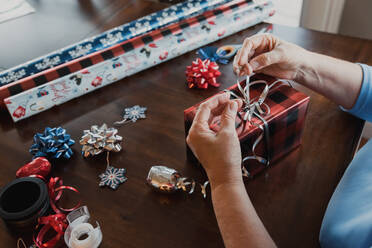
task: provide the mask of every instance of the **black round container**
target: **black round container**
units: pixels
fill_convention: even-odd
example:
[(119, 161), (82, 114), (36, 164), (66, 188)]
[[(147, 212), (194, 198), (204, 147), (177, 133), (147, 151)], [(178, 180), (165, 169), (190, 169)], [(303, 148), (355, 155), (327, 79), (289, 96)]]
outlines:
[(47, 186), (44, 181), (38, 178), (27, 177), (14, 180), (0, 190), (0, 216), (12, 231), (21, 231), (33, 229), (37, 223), (37, 218), (46, 214), (49, 208), (49, 199)]

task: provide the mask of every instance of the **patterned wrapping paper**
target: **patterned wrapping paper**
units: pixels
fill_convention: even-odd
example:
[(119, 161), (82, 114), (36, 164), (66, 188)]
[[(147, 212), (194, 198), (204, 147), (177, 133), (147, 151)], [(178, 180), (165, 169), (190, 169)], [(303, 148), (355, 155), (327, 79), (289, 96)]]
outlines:
[(230, 0), (188, 0), (178, 4), (125, 24), (107, 31), (101, 34), (82, 41), (33, 60), (7, 70), (0, 73), (0, 86), (5, 85), (56, 66), (106, 48), (159, 28), (167, 25), (201, 13), (217, 6), (232, 1)]
[(240, 0), (237, 5), (235, 0), (225, 5), (217, 8), (212, 11), (208, 11), (196, 17), (186, 19), (183, 21), (168, 26), (162, 29), (151, 32), (145, 34), (94, 53), (74, 60), (28, 77), (12, 83), (0, 87), (0, 106), (3, 107), (3, 100), (8, 97), (19, 93), (34, 87), (39, 86), (53, 80), (64, 76), (90, 66), (131, 51), (136, 48), (142, 47), (152, 42), (166, 37), (170, 35), (176, 35), (184, 29), (188, 28), (191, 25), (196, 25), (207, 19), (212, 19), (217, 16), (221, 16), (223, 14), (227, 14), (228, 11), (256, 6), (265, 6), (264, 4), (259, 5), (250, 0)]
[[(270, 165), (300, 145), (309, 101), (310, 97), (285, 84), (281, 84), (278, 88), (274, 87), (269, 93), (265, 101), (271, 109), (271, 114), (265, 117), (268, 124), (269, 140), (269, 144), (266, 144), (265, 139), (260, 142), (255, 151), (260, 156), (266, 158), (270, 158)], [(237, 117), (236, 121), (237, 131), (241, 146), (243, 158), (247, 156), (252, 156), (252, 145), (263, 131), (259, 128), (252, 125), (244, 125), (241, 119)], [(184, 111), (185, 125), (185, 132), (187, 137), (198, 107), (200, 103), (189, 108)], [(252, 177), (265, 169), (265, 165), (255, 160), (249, 160), (244, 164)], [(261, 94), (263, 86), (252, 86), (250, 90), (251, 100), (256, 98)], [(220, 117), (216, 117), (211, 123), (211, 128), (216, 131), (219, 131)], [(269, 84), (273, 83), (276, 79), (262, 75), (257, 75), (256, 79), (265, 79)], [(187, 157), (192, 161), (197, 161), (189, 147), (187, 147)], [(241, 95), (235, 83), (233, 86), (228, 89), (234, 92), (238, 95)], [(252, 121), (259, 125), (264, 124), (255, 116)], [(245, 86), (245, 81), (242, 81), (240, 85)]]
[[(242, 1), (238, 4), (224, 6), (197, 16), (152, 32), (146, 35), (118, 45), (100, 53), (90, 55), (77, 63), (67, 65), (48, 72), (54, 75), (59, 71), (70, 70), (77, 71), (46, 83), (36, 78), (31, 84), (40, 85), (29, 90), (5, 99), (5, 103), (14, 121), (23, 119), (82, 95), (160, 63), (212, 42), (256, 24), (273, 14), (273, 7), (270, 1), (259, 7), (250, 1)], [(42, 77), (47, 78), (48, 74)]]

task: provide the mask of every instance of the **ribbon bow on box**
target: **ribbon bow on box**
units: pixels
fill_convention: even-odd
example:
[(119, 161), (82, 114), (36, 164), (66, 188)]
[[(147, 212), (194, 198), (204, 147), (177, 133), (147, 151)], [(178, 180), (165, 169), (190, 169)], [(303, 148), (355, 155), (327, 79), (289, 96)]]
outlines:
[[(253, 155), (244, 157), (242, 160), (243, 163), (248, 160), (256, 160), (260, 163), (264, 164), (265, 166), (269, 166), (270, 162), (270, 135), (269, 130), (268, 123), (265, 118), (269, 116), (271, 112), (270, 108), (265, 102), (268, 93), (281, 83), (288, 83), (292, 88), (291, 82), (287, 80), (280, 79), (275, 81), (269, 85), (265, 80), (257, 80), (250, 83), (250, 78), (248, 75), (245, 81), (246, 84), (243, 88), (238, 79), (237, 84), (238, 92), (234, 92), (230, 90), (225, 90), (225, 92), (230, 92), (231, 97), (243, 100), (243, 105), (241, 110), (238, 114), (238, 118), (240, 118), (242, 122), (238, 126), (238, 127), (243, 124), (243, 129), (247, 125), (252, 125), (257, 127), (262, 130), (261, 134), (258, 137), (254, 142), (251, 149)], [(256, 154), (255, 150), (257, 146), (262, 140), (265, 137), (265, 145), (267, 154), (266, 158), (263, 157)], [(250, 88), (256, 85), (263, 85), (264, 87), (261, 93), (257, 98), (251, 99), (250, 92)], [(246, 168), (242, 165), (243, 175), (249, 178), (250, 174)], [(258, 123), (252, 118), (257, 117), (262, 123)]]
[[(262, 131), (254, 141), (250, 150), (252, 155), (243, 157), (243, 167), (242, 165), (243, 176), (250, 177), (251, 173), (244, 167), (244, 163), (248, 160), (255, 160), (264, 165), (269, 166), (271, 159), (269, 125), (267, 119), (271, 114), (271, 110), (269, 106), (265, 101), (270, 91), (277, 89), (282, 84), (287, 83), (292, 88), (291, 81), (279, 79), (270, 84), (264, 80), (257, 80), (250, 82), (249, 75), (246, 80), (242, 82), (237, 81), (236, 86), (236, 90), (225, 90), (225, 92), (229, 92), (232, 98), (243, 100), (243, 105), (241, 109), (238, 113), (239, 122), (237, 125), (237, 129), (242, 127), (242, 130), (246, 130), (247, 126), (254, 126), (260, 129)], [(257, 155), (256, 150), (257, 146), (264, 138), (264, 146), (267, 154), (265, 157)], [(250, 93), (250, 89), (260, 87), (258, 86), (263, 86), (262, 91), (256, 96), (252, 98)], [(214, 122), (214, 125), (212, 122), (211, 128), (217, 131), (218, 123)], [(245, 83), (244, 87), (241, 85)]]

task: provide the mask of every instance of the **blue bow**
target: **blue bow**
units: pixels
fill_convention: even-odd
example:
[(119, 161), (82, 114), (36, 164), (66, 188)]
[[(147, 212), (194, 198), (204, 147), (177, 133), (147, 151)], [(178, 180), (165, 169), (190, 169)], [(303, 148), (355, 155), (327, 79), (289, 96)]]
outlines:
[(198, 54), (199, 54), (202, 60), (208, 59), (213, 62), (216, 62), (222, 64), (228, 64), (230, 60), (222, 58), (216, 53), (217, 51), (217, 47), (210, 46), (206, 46), (208, 47), (201, 48), (198, 50)]
[(33, 158), (40, 157), (58, 158), (63, 157), (67, 159), (71, 158), (73, 154), (71, 148), (69, 147), (76, 143), (75, 142), (68, 133), (66, 135), (66, 130), (60, 127), (54, 128), (46, 127), (43, 133), (36, 133), (34, 136), (34, 143), (30, 148), (30, 152), (33, 156)]

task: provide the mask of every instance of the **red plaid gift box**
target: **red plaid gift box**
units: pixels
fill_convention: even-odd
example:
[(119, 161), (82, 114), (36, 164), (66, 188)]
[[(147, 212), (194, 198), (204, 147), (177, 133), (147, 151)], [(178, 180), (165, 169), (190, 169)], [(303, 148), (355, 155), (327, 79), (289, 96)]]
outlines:
[[(270, 115), (262, 116), (267, 124), (266, 128), (263, 121), (256, 116), (252, 116), (251, 122), (242, 120), (245, 112), (241, 109), (236, 120), (236, 128), (240, 142), (243, 158), (249, 158), (243, 163), (248, 172), (251, 177), (262, 171), (267, 165), (271, 164), (297, 147), (301, 144), (301, 138), (310, 97), (298, 91), (289, 85), (284, 83), (275, 84), (269, 91), (261, 108), (267, 110), (267, 106), (270, 110)], [(184, 111), (185, 125), (186, 136), (187, 136), (198, 107), (200, 103), (189, 108)], [(250, 100), (257, 101), (265, 87), (262, 83), (250, 86)], [(264, 79), (270, 87), (276, 79), (262, 75), (258, 75), (251, 79), (255, 80), (258, 79)], [(212, 130), (219, 131), (220, 115), (212, 120), (210, 126)], [(233, 92), (240, 97), (244, 97), (236, 84), (226, 90)], [(190, 149), (187, 147), (188, 158), (193, 161), (197, 161)], [(260, 135), (262, 139), (254, 149), (253, 144), (258, 142)], [(243, 80), (240, 84), (244, 89), (246, 84)], [(251, 152), (253, 148), (255, 153)]]

